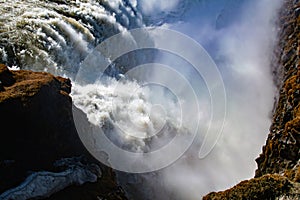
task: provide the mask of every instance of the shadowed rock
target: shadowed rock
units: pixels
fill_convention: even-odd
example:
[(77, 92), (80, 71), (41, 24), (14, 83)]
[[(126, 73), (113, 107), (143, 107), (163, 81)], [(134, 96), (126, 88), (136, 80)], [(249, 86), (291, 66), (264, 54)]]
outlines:
[(96, 160), (88, 153), (78, 136), (74, 123), (72, 109), (82, 121), (86, 121), (86, 126), (88, 126), (86, 115), (77, 108), (72, 106), (72, 100), (69, 94), (71, 91), (71, 80), (60, 77), (54, 76), (48, 73), (42, 72), (36, 72), (23, 70), (11, 71), (4, 65), (0, 65), (0, 79), (1, 83), (0, 98), (0, 115), (1, 129), (0, 152), (0, 194), (12, 188), (16, 188), (29, 177), (34, 177), (35, 173), (48, 174), (43, 180), (48, 180), (49, 175), (56, 176), (63, 180), (70, 180), (68, 178), (64, 179), (61, 175), (76, 176), (77, 172), (83, 173), (79, 170), (64, 174), (64, 171), (69, 169), (62, 169), (54, 165), (55, 161), (67, 158), (81, 157), (83, 165), (95, 164), (101, 168), (102, 176), (93, 183), (85, 183), (82, 185), (76, 185), (76, 182), (68, 181), (72, 185), (64, 184), (68, 188), (61, 187), (62, 191), (57, 191), (48, 199), (95, 199), (98, 197), (108, 199), (126, 199), (125, 195), (116, 183), (113, 171)]

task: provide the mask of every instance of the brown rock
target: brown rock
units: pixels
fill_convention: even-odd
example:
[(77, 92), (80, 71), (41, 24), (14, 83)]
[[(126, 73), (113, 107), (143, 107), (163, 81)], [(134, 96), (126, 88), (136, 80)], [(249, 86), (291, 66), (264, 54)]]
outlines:
[[(300, 114), (299, 110), (300, 106), (299, 102), (300, 98), (300, 76), (299, 55), (298, 50), (300, 46), (299, 41), (300, 25), (299, 16), (294, 12), (289, 12), (300, 6), (296, 1), (289, 0), (285, 2), (282, 10), (281, 17), (283, 24), (279, 38), (279, 47), (282, 47), (281, 52), (284, 56), (286, 52), (291, 52), (289, 57), (278, 55), (279, 59), (276, 66), (283, 66), (281, 77), (279, 77), (282, 81), (279, 90), (279, 98), (273, 116), (273, 120), (268, 138), (261, 154), (256, 160), (259, 168), (256, 171), (256, 177), (258, 177), (268, 173), (278, 173), (282, 174), (287, 171), (294, 170), (299, 161), (300, 157), (299, 148), (300, 150)], [(288, 23), (291, 24), (289, 29), (286, 25)], [(288, 22), (284, 21), (288, 19)], [(289, 30), (287, 34), (287, 29)], [(290, 37), (291, 35), (295, 37)]]
[(88, 183), (81, 186), (71, 186), (60, 192), (51, 196), (50, 199), (97, 199), (97, 197), (105, 197), (105, 199), (126, 199), (125, 195), (116, 183), (113, 171), (96, 160), (89, 154), (81, 142), (76, 130), (73, 119), (73, 109), (87, 121), (86, 115), (76, 108), (72, 108), (72, 98), (68, 95), (71, 91), (71, 80), (60, 77), (57, 77), (45, 72), (35, 72), (23, 70), (15, 71), (8, 70), (6, 66), (0, 64), (0, 79), (3, 90), (0, 90), (0, 115), (1, 129), (0, 152), (0, 194), (8, 189), (15, 187), (23, 182), (31, 171), (57, 171), (53, 164), (57, 160), (63, 158), (79, 156), (84, 156), (87, 162), (96, 163), (101, 167), (102, 173), (102, 178), (95, 183)]
[(243, 181), (237, 185), (230, 189), (223, 192), (219, 192), (217, 193), (213, 192), (204, 197), (203, 200), (216, 200), (235, 199), (239, 200), (243, 199), (248, 200), (248, 199), (255, 200), (259, 200), (274, 199), (280, 197), (287, 196), (292, 199), (293, 198), (297, 198), (300, 194), (300, 184), (291, 182), (287, 177), (281, 176), (277, 174), (272, 175), (268, 174), (258, 178), (254, 178), (246, 181)]
[(4, 86), (10, 86), (14, 84), (15, 82), (14, 77), (13, 79), (13, 75), (8, 69), (5, 65), (1, 64), (0, 65), (0, 75), (1, 85)]

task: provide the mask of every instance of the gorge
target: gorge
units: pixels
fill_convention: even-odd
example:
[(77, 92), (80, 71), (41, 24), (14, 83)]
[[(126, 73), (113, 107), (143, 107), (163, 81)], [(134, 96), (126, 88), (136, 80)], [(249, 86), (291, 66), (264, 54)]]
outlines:
[[(2, 132), (0, 166), (0, 199), (176, 199), (280, 199), (299, 199), (299, 117), (298, 26), (299, 6), (298, 1), (287, 0), (225, 1), (154, 1), (117, 0), (111, 1), (99, 0), (69, 1), (59, 0), (37, 1), (33, 0), (15, 1), (1, 1), (0, 36), (0, 62), (4, 64), (0, 66), (0, 107)], [(143, 157), (136, 157), (136, 162), (122, 153), (116, 156), (99, 148), (99, 133), (117, 148)], [(154, 162), (147, 162), (147, 156), (169, 145), (178, 138), (177, 146), (169, 151), (161, 152)], [(207, 70), (201, 71), (190, 61), (195, 58), (205, 64)], [(141, 163), (144, 171), (131, 171), (136, 165)], [(239, 184), (231, 189), (217, 193), (207, 193), (226, 189)], [(208, 74), (209, 68), (215, 68), (217, 73)], [(181, 55), (176, 54), (168, 49), (177, 50)], [(161, 32), (167, 39), (159, 39)], [(94, 150), (102, 150), (95, 157)], [(117, 159), (118, 166), (111, 164)], [(171, 32), (158, 30), (171, 30), (179, 34)]]

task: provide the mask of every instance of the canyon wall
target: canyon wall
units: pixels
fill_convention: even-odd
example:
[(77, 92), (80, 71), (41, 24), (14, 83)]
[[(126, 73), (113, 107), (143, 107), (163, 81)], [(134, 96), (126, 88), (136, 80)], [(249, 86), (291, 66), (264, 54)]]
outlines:
[(273, 66), (274, 82), (278, 89), (278, 95), (275, 99), (272, 122), (266, 143), (263, 148), (262, 152), (256, 160), (258, 166), (253, 179), (247, 180), (240, 183), (232, 188), (225, 191), (216, 193), (214, 192), (209, 194), (203, 198), (204, 200), (213, 199), (300, 199), (300, 131), (300, 70), (299, 61), (300, 44), (300, 2), (297, 0), (286, 0), (283, 5), (280, 12), (278, 22), (278, 44), (274, 53)]

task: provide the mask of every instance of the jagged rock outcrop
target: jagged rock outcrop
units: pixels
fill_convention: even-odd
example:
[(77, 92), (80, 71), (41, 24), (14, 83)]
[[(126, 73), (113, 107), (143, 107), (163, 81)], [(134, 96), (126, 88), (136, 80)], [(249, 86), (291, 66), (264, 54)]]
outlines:
[(230, 199), (239, 200), (243, 199), (244, 200), (270, 200), (282, 198), (295, 199), (297, 200), (300, 194), (300, 183), (296, 183), (291, 181), (287, 178), (283, 176), (275, 174), (269, 174), (263, 176), (259, 178), (255, 178), (245, 181), (243, 181), (237, 185), (230, 189), (223, 192), (215, 192), (211, 193), (203, 198), (203, 200), (211, 200), (209, 199), (218, 200), (225, 200)]
[(275, 52), (275, 59), (273, 64), (274, 72), (274, 81), (278, 88), (278, 97), (276, 97), (272, 123), (266, 144), (263, 148), (262, 152), (256, 160), (258, 166), (254, 178), (240, 183), (232, 188), (225, 191), (216, 193), (214, 192), (209, 194), (202, 199), (207, 200), (212, 199), (216, 200), (221, 199), (300, 199), (300, 106), (299, 102), (300, 98), (300, 62), (299, 58), (300, 48), (300, 2), (297, 0), (286, 0), (282, 6), (278, 21), (279, 25), (278, 46)]
[[(122, 189), (118, 187), (115, 180), (115, 176), (112, 170), (102, 165), (89, 154), (81, 142), (78, 135), (74, 124), (72, 108), (76, 112), (80, 114), (81, 110), (76, 110), (72, 105), (72, 100), (69, 94), (71, 91), (71, 80), (60, 77), (54, 76), (48, 73), (42, 72), (35, 72), (23, 70), (11, 71), (4, 65), (0, 64), (0, 113), (1, 129), (0, 152), (0, 194), (10, 189), (14, 188), (9, 195), (16, 195), (13, 191), (23, 192), (24, 185), (29, 188), (41, 186), (49, 180), (60, 182), (63, 190), (57, 192), (55, 186), (50, 192), (55, 190), (56, 194), (50, 195), (48, 199), (97, 199), (97, 197), (108, 199), (126, 199)], [(60, 167), (55, 164), (59, 159), (80, 157), (80, 165), (77, 164), (70, 167)], [(85, 167), (90, 165), (99, 166), (99, 170), (94, 170), (98, 167)], [(82, 119), (87, 117), (82, 113), (81, 114)], [(22, 183), (22, 188), (18, 187)]]
[[(300, 98), (300, 68), (299, 64), (300, 30), (300, 2), (288, 0), (284, 5), (280, 17), (281, 28), (279, 34), (279, 42), (278, 46), (280, 50), (277, 54), (278, 60), (277, 65), (280, 70), (277, 74), (277, 80), (279, 80), (279, 95), (275, 110), (274, 111), (272, 123), (266, 144), (263, 148), (263, 152), (257, 159), (258, 168), (256, 171), (256, 177), (269, 173), (281, 173), (279, 174), (289, 173), (289, 178), (300, 181), (299, 161), (300, 155), (299, 151), (300, 143), (300, 106), (299, 102)], [(292, 177), (290, 175), (292, 169), (294, 171)]]

